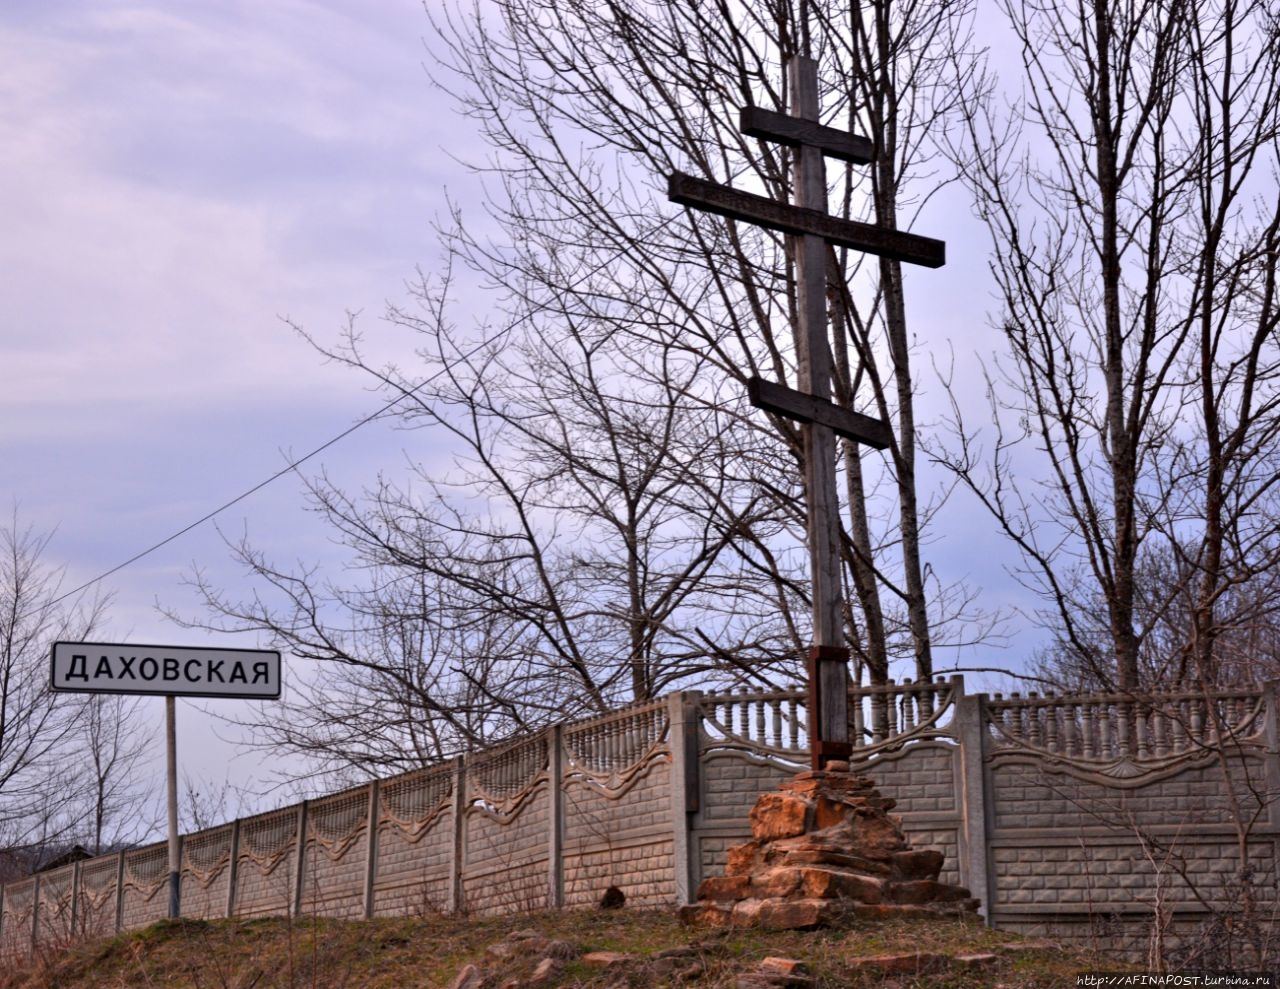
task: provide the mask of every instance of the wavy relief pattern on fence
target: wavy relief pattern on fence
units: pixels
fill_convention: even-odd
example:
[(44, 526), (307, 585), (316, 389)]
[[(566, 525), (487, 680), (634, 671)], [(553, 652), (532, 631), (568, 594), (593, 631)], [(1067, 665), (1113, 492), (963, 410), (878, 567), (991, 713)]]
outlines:
[(37, 937), (38, 943), (53, 945), (66, 945), (74, 935), (73, 925), (74, 915), (72, 907), (76, 865), (67, 865), (42, 874), (39, 887)]
[(34, 915), (37, 879), (31, 878), (4, 885), (3, 907), (0, 911), (0, 955), (8, 959), (25, 958), (30, 954), (32, 942), (32, 924)]
[(1021, 762), (1110, 787), (1137, 788), (1187, 769), (1212, 763), (1223, 749), (1238, 755), (1258, 754), (1265, 750), (1266, 695), (1255, 689), (1203, 695), (1190, 693), (1153, 698), (1124, 695), (1038, 696), (996, 695), (985, 705), (992, 763)]
[(307, 832), (308, 846), (320, 848), (326, 857), (335, 862), (345, 857), (351, 849), (366, 833), (370, 795), (369, 787), (312, 801), (307, 808)]
[(424, 915), (444, 912), (449, 906), (453, 844), (452, 814), (454, 807), (455, 765), (447, 764), (398, 776), (382, 783), (379, 789), (377, 817), (377, 856), (373, 894), (375, 914)]
[(674, 898), (674, 847), (672, 831), (669, 703), (665, 699), (564, 728), (561, 785), (564, 793), (563, 836), (563, 902), (568, 908), (595, 905), (610, 886), (621, 889), (629, 905), (654, 906), (669, 904)]
[(168, 888), (168, 869), (167, 848), (166, 844), (157, 844), (125, 853), (121, 914), (123, 926), (127, 928), (144, 925), (167, 916), (168, 910), (167, 896), (156, 895)]
[(229, 866), (231, 861), (231, 826), (224, 826), (219, 828), (184, 837), (182, 847), (183, 885), (193, 881), (203, 888), (209, 888)]
[(257, 916), (288, 915), (291, 911), (297, 837), (298, 809), (293, 807), (247, 819), (241, 822), (236, 867), (237, 878), (234, 911), (237, 916), (248, 917)]
[(479, 913), (502, 913), (541, 909), (548, 906), (549, 831), (551, 803), (549, 771), (549, 732), (545, 731), (530, 739), (470, 757), (466, 767), (467, 794), (463, 817), (465, 858), (461, 874), (461, 894), (466, 908)]
[(79, 888), (78, 925), (85, 935), (90, 937), (103, 936), (114, 932), (116, 921), (115, 905), (119, 867), (118, 856), (104, 856), (82, 863)]
[(306, 811), (306, 830), (303, 852), (301, 909), (307, 913), (353, 919), (364, 916), (364, 891), (368, 857), (368, 829), (371, 787), (367, 786), (309, 802)]
[(564, 758), (562, 785), (570, 780), (579, 782), (609, 799), (619, 800), (648, 772), (655, 762), (669, 762), (670, 756), (667, 740), (670, 726), (667, 701), (658, 701), (566, 727), (562, 735)]

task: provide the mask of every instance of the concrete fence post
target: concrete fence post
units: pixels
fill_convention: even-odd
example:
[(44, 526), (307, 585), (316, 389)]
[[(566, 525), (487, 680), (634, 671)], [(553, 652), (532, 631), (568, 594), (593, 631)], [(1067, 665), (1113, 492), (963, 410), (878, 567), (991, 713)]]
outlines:
[(700, 809), (699, 748), (699, 701), (702, 695), (698, 690), (674, 693), (667, 698), (669, 730), (668, 741), (672, 763), (670, 798), (673, 836), (674, 893), (677, 906), (693, 902), (700, 876), (696, 859), (698, 850), (693, 838), (691, 816)]
[(34, 877), (31, 922), (31, 948), (30, 955), (34, 957), (38, 944), (38, 923), (40, 899), (41, 876), (37, 872)]
[(547, 729), (547, 767), (550, 803), (549, 810), (548, 888), (547, 907), (552, 910), (562, 909), (564, 902), (564, 819), (563, 748), (562, 725), (558, 723)]
[(308, 800), (302, 800), (298, 806), (297, 816), (294, 861), (295, 866), (294, 885), (289, 915), (295, 917), (300, 915), (302, 911), (304, 892), (304, 863), (307, 833), (307, 824)]
[(462, 877), (465, 853), (465, 830), (466, 824), (465, 813), (467, 802), (467, 777), (465, 756), (459, 754), (454, 761), (452, 787), (453, 801), (451, 811), (451, 852), (450, 856), (447, 904), (447, 913), (460, 913), (464, 909)]
[(125, 863), (125, 851), (121, 850), (117, 854), (116, 894), (115, 913), (115, 933), (120, 933), (123, 928), (124, 898)]
[(70, 934), (72, 938), (79, 937), (78, 923), (81, 883), (82, 861), (77, 861), (73, 864), (71, 901), (70, 910)]
[(979, 911), (988, 922), (992, 914), (991, 898), (994, 892), (989, 849), (989, 837), (991, 829), (987, 771), (987, 734), (985, 722), (986, 694), (974, 694), (957, 698), (953, 727), (960, 745), (962, 826), (960, 860), (961, 881), (980, 902)]
[(1267, 804), (1265, 820), (1272, 835), (1280, 835), (1280, 710), (1280, 680), (1269, 680), (1263, 686), (1263, 694), (1265, 701), (1265, 743), (1264, 798)]
[(366, 846), (367, 850), (363, 898), (363, 917), (370, 920), (374, 915), (375, 901), (375, 889), (378, 853), (378, 827), (380, 808), (380, 780), (375, 778), (370, 784), (370, 788), (366, 829)]
[(228, 865), (228, 885), (225, 912), (227, 918), (234, 917), (237, 887), (239, 880), (240, 821), (237, 817), (232, 823), (230, 839), (230, 857)]

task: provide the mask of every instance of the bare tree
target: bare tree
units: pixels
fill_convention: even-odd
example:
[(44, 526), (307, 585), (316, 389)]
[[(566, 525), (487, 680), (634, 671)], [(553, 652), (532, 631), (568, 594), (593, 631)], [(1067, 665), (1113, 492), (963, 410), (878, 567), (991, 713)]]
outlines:
[[(1044, 596), (1061, 641), (1092, 681), (1132, 691), (1145, 681), (1143, 645), (1180, 598), (1195, 600), (1177, 650), (1185, 662), (1158, 665), (1177, 679), (1215, 680), (1213, 651), (1226, 594), (1256, 581), (1274, 564), (1276, 375), (1274, 276), (1278, 206), (1273, 183), (1277, 113), (1275, 19), (1265, 4), (1242, 0), (1190, 5), (1179, 0), (1048, 6), (1011, 0), (1001, 4), (1021, 53), (1024, 98), (1002, 114), (991, 76), (967, 86), (966, 126), (952, 149), (995, 243), (992, 266), (1001, 297), (1006, 355), (988, 369), (995, 438), (987, 455), (956, 409), (957, 447), (937, 453), (969, 485), (1024, 554), (1027, 582)], [(1142, 573), (1163, 567), (1178, 583), (1142, 587)]]
[[(962, 41), (967, 3), (871, 4), (867, 16), (835, 3), (675, 5), (497, 0), (482, 7), (442, 7), (430, 13), (443, 54), (435, 81), (477, 125), (493, 156), (475, 168), (491, 177), (483, 223), (458, 208), (442, 227), (448, 269), (475, 280), (491, 303), (477, 327), (459, 330), (448, 277), (418, 285), (420, 310), (391, 312), (391, 321), (418, 335), (422, 367), (382, 367), (366, 356), (359, 329), (320, 351), (372, 378), (400, 403), (401, 421), (456, 457), (451, 469), (423, 460), (408, 486), (383, 479), (361, 498), (318, 479), (311, 487), (312, 504), (341, 535), (367, 579), (359, 589), (276, 565), (243, 541), (237, 553), (264, 590), (261, 597), (234, 598), (198, 580), (216, 626), (260, 630), (296, 654), (325, 661), (312, 693), (267, 731), (272, 740), (362, 764), (412, 760), (687, 684), (732, 680), (777, 683), (795, 679), (810, 636), (798, 427), (751, 411), (743, 385), (752, 374), (783, 382), (794, 379), (794, 265), (786, 239), (762, 230), (680, 211), (662, 193), (671, 171), (689, 171), (790, 199), (792, 155), (737, 129), (740, 107), (790, 108), (784, 60), (808, 51), (821, 65), (824, 119), (853, 130), (875, 129), (881, 165), (828, 176), (836, 212), (900, 227), (915, 221), (911, 196), (933, 122), (947, 110), (937, 83)], [(933, 506), (916, 491), (914, 390), (900, 270), (833, 251), (829, 279), (839, 401), (894, 421), (898, 435), (886, 460), (844, 447), (846, 636), (860, 673), (882, 682), (900, 657), (927, 678), (937, 637), (964, 631), (966, 598), (951, 599), (926, 584), (921, 534)], [(354, 714), (375, 705), (394, 713), (363, 735)]]
[(8, 847), (54, 841), (75, 823), (71, 811), (82, 784), (75, 771), (79, 704), (56, 696), (50, 688), (49, 655), (54, 640), (83, 638), (100, 622), (106, 603), (103, 598), (62, 597), (62, 573), (43, 562), (50, 537), (20, 525), (16, 509), (8, 525), (0, 528), (0, 843)]
[(68, 756), (76, 761), (77, 791), (82, 795), (72, 806), (73, 836), (83, 839), (84, 847), (95, 855), (138, 838), (152, 829), (154, 788), (139, 771), (152, 746), (140, 720), (141, 698), (106, 694), (85, 697), (71, 714), (74, 724), (75, 747)]

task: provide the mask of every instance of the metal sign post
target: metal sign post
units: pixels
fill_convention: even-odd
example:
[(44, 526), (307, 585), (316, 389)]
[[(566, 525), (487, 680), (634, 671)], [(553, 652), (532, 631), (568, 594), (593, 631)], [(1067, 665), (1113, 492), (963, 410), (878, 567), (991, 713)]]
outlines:
[(193, 696), (253, 699), (279, 699), (282, 686), (280, 652), (272, 650), (231, 650), (214, 648), (67, 642), (55, 642), (51, 657), (51, 688), (56, 692), (163, 695), (165, 700), (166, 770), (167, 789), (169, 918), (177, 919), (181, 911), (181, 853), (178, 819), (176, 730), (176, 696)]

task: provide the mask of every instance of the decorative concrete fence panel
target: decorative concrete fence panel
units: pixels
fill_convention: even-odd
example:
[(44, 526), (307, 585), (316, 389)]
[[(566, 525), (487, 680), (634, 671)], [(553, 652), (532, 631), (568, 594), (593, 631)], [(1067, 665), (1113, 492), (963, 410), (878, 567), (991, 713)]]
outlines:
[(466, 761), (466, 797), (463, 810), (463, 855), (461, 871), (461, 901), (467, 911), (482, 915), (539, 910), (554, 906), (550, 897), (551, 823), (557, 818), (549, 759), (549, 732), (543, 732), (531, 739)]
[(370, 913), (380, 915), (402, 915), (425, 916), (455, 909), (456, 889), (453, 878), (459, 840), (457, 795), (460, 789), (461, 761), (400, 776), (381, 783), (378, 788), (375, 851), (372, 872)]
[(123, 854), (100, 857), (81, 863), (78, 886), (77, 932), (87, 938), (108, 936), (116, 932), (118, 923), (117, 908), (120, 873), (123, 866)]
[(75, 935), (76, 912), (75, 907), (75, 887), (78, 864), (69, 864), (56, 869), (49, 870), (41, 875), (37, 896), (38, 919), (36, 925), (36, 940), (38, 945), (53, 947), (63, 946), (71, 943)]
[(302, 913), (356, 920), (366, 916), (366, 878), (370, 868), (369, 849), (371, 801), (374, 789), (370, 785), (307, 803), (304, 817), (305, 835), (301, 847), (301, 887), (298, 908)]
[(1241, 892), (1241, 866), (1248, 868), (1252, 894), (1268, 914), (1276, 903), (1276, 760), (1273, 692), (1241, 691), (1206, 697), (1194, 694), (1138, 699), (1122, 696), (995, 698), (984, 703), (992, 830), (989, 837), (990, 919), (999, 928), (1049, 933), (1063, 939), (1138, 946), (1155, 932), (1182, 933), (1228, 907)]
[(228, 916), (235, 825), (226, 825), (183, 837), (181, 845), (181, 860), (180, 887), (182, 916), (202, 920)]
[(243, 917), (290, 915), (296, 908), (298, 876), (297, 861), (298, 822), (305, 804), (240, 821), (236, 853), (234, 860), (236, 881), (232, 904), (233, 915)]
[(156, 844), (127, 852), (124, 856), (123, 882), (121, 890), (120, 919), (122, 928), (127, 929), (143, 926), (168, 916), (168, 867), (167, 844)]
[(24, 957), (31, 953), (35, 939), (36, 899), (39, 876), (4, 885), (0, 910), (0, 949), (6, 958)]
[(618, 888), (630, 905), (657, 906), (676, 901), (672, 801), (672, 759), (669, 743), (669, 704), (661, 701), (567, 728), (554, 734), (560, 739), (560, 772), (562, 803), (563, 906), (596, 905), (609, 887)]

